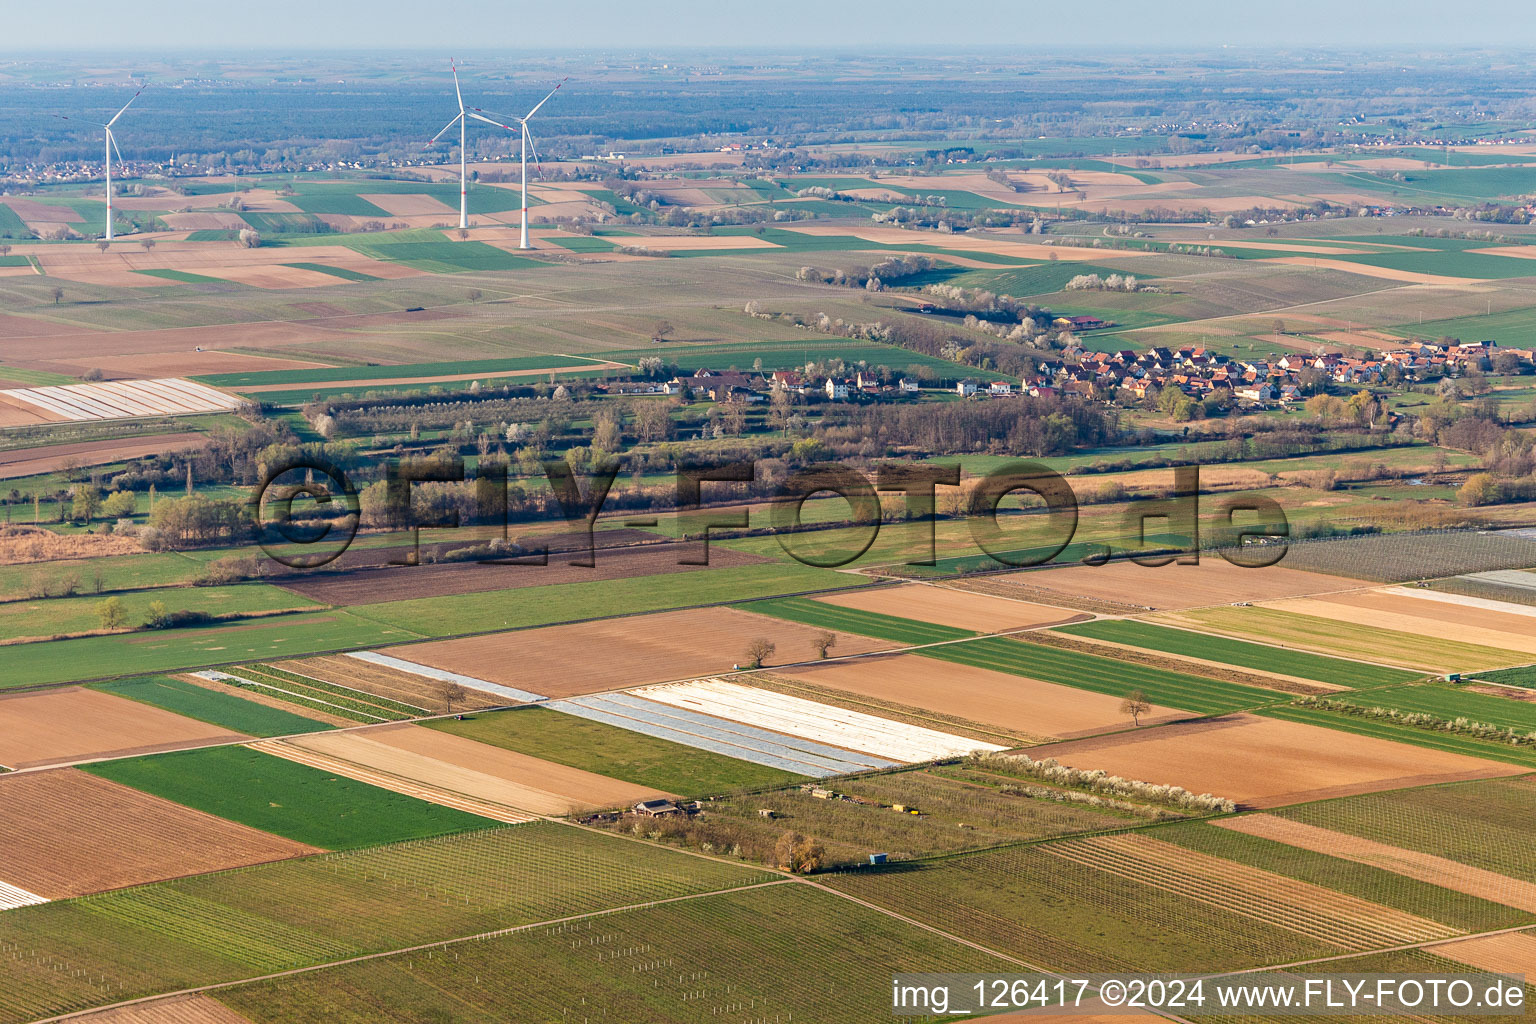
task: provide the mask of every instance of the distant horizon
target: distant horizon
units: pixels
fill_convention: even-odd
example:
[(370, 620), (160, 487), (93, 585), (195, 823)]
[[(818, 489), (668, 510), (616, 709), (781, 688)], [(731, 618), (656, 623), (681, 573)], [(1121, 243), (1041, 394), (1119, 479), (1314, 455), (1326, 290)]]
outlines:
[[(218, 48), (222, 55), (267, 53), (454, 50), (458, 52), (620, 52), (637, 50), (765, 52), (788, 47), (797, 52), (848, 51), (869, 52), (1022, 49), (1028, 54), (1042, 47), (1184, 53), (1215, 48), (1358, 52), (1414, 50), (1522, 50), (1536, 47), (1536, 25), (1526, 4), (1512, 0), (1474, 0), (1452, 7), (1420, 0), (1294, 0), (1282, 11), (1267, 3), (1184, 0), (1158, 5), (1138, 0), (1103, 0), (1089, 13), (1019, 0), (958, 0), (938, 16), (922, 0), (855, 0), (834, 6), (799, 0), (781, 0), (772, 11), (757, 11), (748, 19), (703, 0), (664, 0), (641, 10), (616, 0), (590, 0), (578, 6), (534, 9), (486, 0), (449, 0), (424, 17), (419, 6), (398, 0), (275, 0), (232, 19), (224, 6), (191, 0), (163, 0), (152, 19), (135, 19), (104, 0), (79, 0), (64, 7), (16, 7), (6, 12), (8, 55), (178, 53)], [(522, 40), (516, 46), (463, 46), (463, 41), (490, 35)], [(1487, 45), (1495, 25), (1500, 46)]]

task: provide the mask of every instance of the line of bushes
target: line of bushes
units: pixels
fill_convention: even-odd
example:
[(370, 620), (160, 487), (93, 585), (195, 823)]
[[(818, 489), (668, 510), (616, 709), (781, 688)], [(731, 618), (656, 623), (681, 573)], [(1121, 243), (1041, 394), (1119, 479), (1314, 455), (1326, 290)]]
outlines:
[(1536, 746), (1536, 731), (1527, 732), (1461, 717), (1449, 719), (1422, 712), (1408, 712), (1377, 706), (1363, 706), (1340, 700), (1314, 697), (1301, 697), (1292, 701), (1291, 705), (1317, 710), (1391, 722), (1415, 728), (1467, 736), (1483, 740), (1518, 746)]
[(978, 752), (967, 756), (968, 762), (992, 772), (1036, 779), (1070, 790), (1077, 790), (1100, 797), (1122, 797), (1200, 813), (1232, 813), (1237, 807), (1233, 800), (1208, 794), (1195, 794), (1181, 787), (1133, 780), (1111, 775), (1103, 770), (1082, 770), (1063, 765), (1053, 758), (1038, 760), (1021, 753)]

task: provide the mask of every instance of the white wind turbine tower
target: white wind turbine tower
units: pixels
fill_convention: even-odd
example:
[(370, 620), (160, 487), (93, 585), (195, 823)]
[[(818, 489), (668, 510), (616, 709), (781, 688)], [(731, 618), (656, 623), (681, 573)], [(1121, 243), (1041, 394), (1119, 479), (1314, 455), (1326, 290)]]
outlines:
[[(112, 152), (117, 149), (119, 160), (123, 159), (117, 147), (112, 127), (144, 90), (143, 86), (108, 122), (96, 125), (104, 130), (105, 139), (106, 222), (104, 240), (108, 242), (114, 240), (112, 205)], [(65, 115), (53, 115), (64, 120), (76, 120)]]
[(433, 137), (429, 145), (434, 144), (457, 123), (460, 129), (461, 175), (460, 179), (461, 195), (459, 229), (468, 229), (467, 208), (467, 169), (466, 128), (468, 115), (465, 109), (455, 63), (451, 61), (450, 65), (453, 75), (459, 112), (448, 124)]
[(568, 79), (562, 79), (560, 83), (525, 115), (520, 118), (514, 117), (508, 118), (518, 124), (518, 129), (483, 115), (487, 112), (477, 108), (468, 115), (511, 131), (519, 131), (521, 139), (521, 170), (522, 178), (521, 193), (522, 197), (521, 218), (520, 249), (530, 249), (528, 230), (528, 172), (527, 163), (529, 151), (532, 147), (536, 166), (541, 167), (536, 149), (533, 143), (528, 123), (537, 111), (559, 90)]

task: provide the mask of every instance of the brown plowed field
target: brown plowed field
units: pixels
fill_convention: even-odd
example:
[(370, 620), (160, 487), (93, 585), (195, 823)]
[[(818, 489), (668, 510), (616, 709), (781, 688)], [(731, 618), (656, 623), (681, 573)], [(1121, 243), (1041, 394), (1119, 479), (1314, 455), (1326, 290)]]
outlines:
[(406, 723), (291, 739), (285, 742), (451, 791), (540, 814), (559, 815), (628, 806), (636, 802), (669, 795), (659, 791), (557, 764), (448, 733)]
[[(729, 608), (718, 607), (642, 615), (387, 648), (381, 653), (557, 698), (729, 671), (732, 665), (745, 661), (744, 649), (750, 640), (763, 636), (778, 645), (769, 665), (812, 660), (818, 656), (811, 644), (820, 629)], [(834, 649), (842, 655), (886, 649), (890, 643), (840, 632)]]
[(1525, 768), (1362, 736), (1346, 736), (1330, 729), (1242, 714), (1231, 715), (1031, 749), (1031, 757), (1054, 757), (1075, 768), (1104, 770), (1129, 778), (1181, 786), (1197, 793), (1210, 793), (1235, 800), (1249, 807), (1266, 807), (1432, 783), (1519, 775)]
[(135, 1004), (72, 1018), (78, 1024), (251, 1024), (250, 1020), (209, 996), (194, 994)]
[(207, 350), (200, 352), (186, 351), (124, 356), (87, 356), (58, 360), (56, 366), (102, 370), (106, 380), (150, 378), (293, 369), (321, 368), (329, 365), (311, 361)]
[(861, 588), (853, 591), (816, 598), (819, 602), (981, 632), (992, 632), (1062, 624), (1084, 620), (1090, 616), (1059, 608), (922, 584), (913, 583), (874, 589)]
[(1536, 976), (1536, 934), (1526, 931), (1461, 940), (1451, 943), (1430, 947), (1427, 951), (1439, 956), (1464, 963), (1484, 971), (1525, 975), (1529, 984)]
[[(323, 388), (365, 388), (391, 385), (489, 380), (508, 378), (537, 377), (542, 378), (548, 374), (584, 371), (626, 369), (625, 365), (611, 362), (582, 362), (584, 363), (532, 370), (523, 370), (488, 373), (468, 373), (432, 376), (409, 377), (367, 378), (325, 382)], [(295, 390), (296, 386), (292, 384), (273, 384), (233, 388), (243, 394), (254, 394)]]
[[(412, 566), (387, 566), (273, 581), (291, 591), (329, 605), (367, 604), (410, 598), (435, 597), (557, 584), (639, 577), (763, 563), (769, 559), (712, 545), (709, 566), (678, 565), (679, 558), (691, 557), (696, 545), (655, 544), (624, 548), (598, 550), (591, 568), (569, 565), (570, 557), (550, 552), (548, 565), (504, 565), (470, 562), (440, 563)], [(372, 561), (403, 557), (406, 549), (392, 549), (394, 553)]]
[(1253, 569), (1235, 566), (1218, 557), (1211, 557), (1191, 566), (1173, 564), (1153, 569), (1120, 559), (1098, 567), (1081, 565), (994, 576), (994, 581), (1015, 583), (1029, 590), (1038, 590), (1047, 601), (1052, 590), (1068, 595), (1156, 609), (1184, 609), (1246, 601), (1259, 601), (1348, 590), (1352, 587), (1348, 579), (1287, 569), (1281, 566)]
[(1433, 855), (1393, 846), (1341, 832), (1267, 814), (1258, 814), (1218, 820), (1213, 824), (1236, 831), (1376, 867), (1453, 890), (1536, 913), (1536, 884)]
[(167, 801), (74, 769), (59, 769), (0, 776), (0, 860), (6, 881), (53, 900), (177, 877), (313, 854), (316, 849)]
[(142, 436), (132, 439), (97, 441), (0, 452), (0, 479), (11, 479), (44, 473), (57, 472), (67, 461), (83, 466), (99, 466), (144, 456), (206, 447), (207, 435), (187, 431), (183, 433)]
[[(278, 663), (275, 667), (431, 711), (441, 710), (440, 683), (388, 667), (345, 656), (326, 656)], [(465, 689), (465, 698), (455, 703), (454, 710), (470, 711), (502, 706), (508, 701), (471, 689)]]
[(424, 215), (441, 216), (456, 215), (457, 211), (435, 197), (427, 194), (360, 194), (360, 198), (395, 216), (420, 216)]
[[(888, 655), (815, 665), (804, 665), (774, 673), (808, 684), (957, 717), (1040, 739), (1065, 739), (1124, 727), (1129, 721), (1119, 710), (1121, 698), (966, 665), (950, 664), (917, 655)], [(1188, 713), (1155, 705), (1143, 723), (1153, 724), (1190, 717)]]
[(131, 700), (84, 688), (71, 687), (43, 692), (0, 697), (0, 763), (14, 769), (111, 756), (122, 756), (242, 740), (245, 736)]

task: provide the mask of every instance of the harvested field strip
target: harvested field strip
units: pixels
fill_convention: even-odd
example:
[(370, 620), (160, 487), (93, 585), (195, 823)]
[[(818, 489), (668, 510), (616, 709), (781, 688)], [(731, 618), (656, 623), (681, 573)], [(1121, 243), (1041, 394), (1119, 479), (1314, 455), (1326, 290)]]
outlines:
[(375, 709), (388, 715), (414, 717), (430, 713), (430, 709), (393, 700), (369, 693), (269, 665), (259, 663), (240, 667), (242, 672), (328, 694), (345, 698), (369, 709)]
[[(424, 677), (351, 657), (338, 655), (316, 657), (273, 664), (276, 668), (406, 704), (426, 706), (445, 711), (450, 710), (442, 702), (442, 684)], [(504, 705), (505, 701), (496, 699), (490, 694), (465, 688), (463, 697), (454, 703), (452, 710), (480, 710)]]
[[(831, 689), (816, 682), (829, 682), (835, 678), (809, 673), (802, 676), (790, 674), (781, 676), (761, 674), (751, 676), (751, 685), (824, 704), (875, 715), (890, 720), (926, 727), (972, 739), (997, 742), (1010, 749), (1044, 741), (1041, 735), (1009, 730), (963, 718), (949, 713), (902, 704), (841, 689)], [(951, 689), (952, 681), (946, 678), (946, 691)]]
[(19, 907), (47, 903), (48, 899), (22, 888), (0, 881), (0, 911), (12, 909)]
[(248, 745), (253, 749), (384, 789), (471, 814), (508, 824), (518, 824), (533, 820), (536, 816), (494, 802), (465, 795), (456, 791), (420, 782), (363, 764), (351, 759), (305, 748), (291, 741), (268, 740)]
[[(1536, 617), (1536, 608), (1510, 602), (1473, 597), (1421, 588), (1390, 587), (1381, 589), (1380, 594), (1402, 597), (1494, 612), (1500, 615), (1513, 615), (1527, 617)], [(1505, 575), (1496, 573), (1483, 575)], [(1536, 577), (1529, 577), (1535, 582)]]
[(1225, 818), (1214, 821), (1163, 826), (1148, 833), (1165, 842), (1296, 879), (1436, 921), (1461, 932), (1478, 933), (1523, 925), (1533, 920), (1529, 913), (1480, 897), (1407, 876), (1373, 864), (1291, 844), (1226, 825)]
[(854, 633), (905, 645), (929, 644), (978, 636), (976, 631), (945, 626), (853, 608), (840, 607), (809, 598), (782, 598), (755, 602), (739, 606), (744, 610), (814, 626)]
[(796, 771), (779, 770), (571, 714), (560, 714), (542, 707), (484, 713), (459, 719), (437, 719), (425, 722), (423, 726), (540, 759), (665, 792), (687, 796), (713, 795), (747, 789), (763, 789), (805, 782), (809, 775)]
[(244, 747), (219, 747), (93, 764), (86, 771), (212, 814), (319, 848), (344, 849), (484, 827), (483, 818), (364, 784)]
[(1415, 673), (1318, 655), (1131, 620), (1105, 620), (1057, 628), (1059, 632), (1175, 654), (1211, 660), (1264, 672), (1272, 672), (1347, 686), (1373, 685), (1407, 681), (1416, 677)]
[(67, 687), (38, 692), (7, 695), (0, 699), (0, 760), (16, 769), (244, 740), (247, 736), (87, 688)]
[(1536, 884), (1536, 861), (1529, 855), (1536, 828), (1536, 777), (1527, 774), (1515, 777), (1380, 793), (1285, 808), (1274, 816), (1358, 836), (1371, 841), (1431, 855)]
[(1427, 919), (1273, 873), (1196, 852), (1140, 834), (1122, 834), (1051, 842), (1040, 847), (1047, 853), (1260, 920), (1348, 950), (1361, 950), (1455, 936), (1458, 931)]
[(150, 676), (92, 684), (90, 688), (156, 707), (251, 736), (285, 735), (329, 729), (329, 725), (301, 715), (265, 706), (167, 676)]
[(1501, 935), (1472, 938), (1432, 947), (1428, 952), (1460, 962), (1485, 971), (1525, 975), (1528, 985), (1536, 973), (1536, 935), (1529, 931)]
[(1057, 625), (1080, 620), (1088, 616), (1060, 608), (932, 585), (913, 583), (890, 587), (866, 588), (814, 599), (819, 602), (845, 608), (890, 615), (969, 631), (992, 632)]
[(1159, 614), (1154, 621), (1272, 642), (1284, 637), (1284, 646), (1365, 659), (1430, 672), (1513, 665), (1525, 660), (1514, 652), (1377, 626), (1364, 626), (1345, 621), (1342, 609), (1332, 618), (1265, 607), (1216, 608), (1180, 613)]
[(987, 638), (923, 649), (919, 653), (927, 657), (994, 670), (1121, 697), (1139, 689), (1153, 703), (1203, 714), (1223, 713), (1270, 704), (1282, 698), (1279, 693), (1077, 652), (1057, 649), (1010, 638)]
[(894, 766), (893, 762), (760, 730), (733, 722), (618, 694), (575, 698), (548, 703), (547, 708), (626, 730), (796, 774), (820, 777)]
[(298, 692), (289, 684), (263, 681), (216, 670), (206, 670), (192, 673), (195, 677), (236, 687), (254, 687), (264, 694), (276, 696), (286, 701), (353, 721), (368, 723), (397, 720), (361, 710), (358, 706), (349, 706)]
[(1006, 747), (823, 704), (801, 698), (716, 679), (661, 685), (629, 692), (634, 696), (848, 749), (867, 752), (896, 761), (913, 762), (936, 760), (981, 750), (1000, 751)]
[(1457, 643), (1484, 648), (1480, 661), (1468, 661), (1479, 666), (1490, 664), (1499, 667), (1527, 662), (1536, 656), (1536, 639), (1532, 635), (1534, 624), (1529, 616), (1464, 607), (1453, 603), (1423, 600), (1376, 591), (1369, 591), (1321, 598), (1303, 598), (1274, 603), (1271, 607), (1278, 610), (1342, 622), (1357, 628), (1390, 630), (1426, 637), (1457, 636)]
[(200, 995), (177, 996), (95, 1013), (79, 1019), (80, 1024), (253, 1024), (249, 1019), (211, 997)]
[(402, 658), (375, 651), (349, 652), (346, 657), (412, 674), (421, 677), (442, 682), (456, 683), (477, 690), (498, 695), (519, 703), (531, 703), (546, 700), (543, 696), (526, 691), (490, 682), (466, 675), (412, 662)]
[(75, 769), (58, 769), (12, 775), (0, 779), (0, 859), (7, 883), (55, 900), (167, 878), (301, 856), (316, 852), (313, 846), (296, 843), (155, 797)]
[(1271, 814), (1252, 814), (1212, 822), (1220, 827), (1385, 869), (1418, 880), (1530, 912), (1536, 912), (1536, 884), (1478, 868), (1453, 860), (1386, 844)]
[[(97, 897), (89, 910), (75, 900), (5, 912), (7, 939), (17, 944), (19, 955), (0, 958), (0, 1016), (7, 1024), (187, 987), (241, 979), (261, 972), (223, 953), (225, 920), (242, 954), (252, 959), (289, 952), (287, 963), (295, 968), (334, 958), (337, 948), (357, 953), (381, 952), (486, 931), (767, 881), (776, 876), (748, 868), (686, 856), (649, 845), (563, 826), (539, 822), (302, 859), (250, 869), (184, 878), (143, 889)], [(264, 949), (261, 936), (283, 937), (284, 949)], [(324, 1013), (294, 1018), (305, 1021), (333, 1019)], [(145, 911), (145, 903), (168, 909)]]
[(1536, 748), (1516, 746), (1394, 722), (1390, 720), (1361, 717), (1322, 709), (1282, 705), (1261, 709), (1257, 712), (1267, 717), (1331, 729), (1359, 736), (1369, 737), (1471, 757), (1536, 768)]

